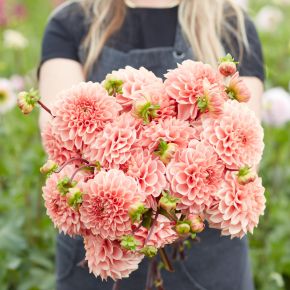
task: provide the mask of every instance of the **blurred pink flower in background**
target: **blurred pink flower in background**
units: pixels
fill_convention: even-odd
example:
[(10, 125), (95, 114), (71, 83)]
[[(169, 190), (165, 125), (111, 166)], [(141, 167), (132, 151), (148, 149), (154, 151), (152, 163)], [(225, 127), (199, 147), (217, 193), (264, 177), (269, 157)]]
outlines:
[(272, 88), (266, 91), (263, 96), (263, 104), (262, 119), (265, 124), (276, 126), (282, 126), (290, 120), (290, 94), (282, 88), (278, 87), (276, 88)]
[(25, 88), (25, 81), (24, 77), (15, 74), (10, 77), (10, 81), (13, 88), (16, 92), (23, 91)]
[(283, 13), (281, 9), (275, 6), (271, 5), (264, 5), (257, 14), (255, 20), (256, 25), (259, 30), (265, 32), (275, 32), (280, 24), (281, 24), (284, 18), (284, 17)]

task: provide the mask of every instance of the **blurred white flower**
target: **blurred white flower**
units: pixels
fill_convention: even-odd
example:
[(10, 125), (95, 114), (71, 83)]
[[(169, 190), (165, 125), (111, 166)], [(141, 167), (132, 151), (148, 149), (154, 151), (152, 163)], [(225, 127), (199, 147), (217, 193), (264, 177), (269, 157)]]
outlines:
[(263, 122), (270, 125), (279, 127), (290, 121), (290, 97), (289, 93), (282, 88), (278, 87), (277, 88), (273, 88), (266, 91), (263, 95), (263, 107), (262, 118)]
[(260, 31), (267, 32), (275, 32), (281, 22), (283, 21), (284, 17), (283, 12), (277, 7), (271, 5), (267, 5), (260, 9), (260, 10), (257, 14), (255, 20), (257, 27)]
[(3, 46), (9, 49), (14, 49), (18, 50), (25, 49), (28, 45), (28, 41), (23, 34), (18, 31), (10, 29), (8, 29), (4, 31), (3, 36)]
[(246, 10), (248, 9), (248, 7), (249, 1), (247, 0), (236, 0), (237, 3)]
[(290, 0), (275, 0), (275, 3), (279, 5), (290, 5)]
[(5, 113), (11, 109), (16, 105), (17, 99), (17, 98), (14, 92), (10, 81), (6, 79), (0, 78), (0, 114), (1, 114)]

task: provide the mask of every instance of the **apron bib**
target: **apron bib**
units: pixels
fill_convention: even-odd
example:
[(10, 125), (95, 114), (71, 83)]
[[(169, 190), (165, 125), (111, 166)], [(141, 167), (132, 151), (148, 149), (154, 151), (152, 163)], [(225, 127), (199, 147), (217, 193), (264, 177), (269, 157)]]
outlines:
[[(162, 272), (163, 281), (166, 290), (254, 290), (249, 265), (247, 239), (231, 239), (227, 237), (221, 237), (218, 230), (206, 228), (206, 230), (199, 235), (201, 242), (193, 243), (191, 249), (186, 251), (187, 259), (181, 263), (177, 261), (174, 264), (175, 273)], [(146, 49), (134, 49), (127, 52), (123, 52), (108, 46), (104, 46), (102, 52), (86, 81), (92, 81), (99, 82), (103, 80), (107, 74), (113, 70), (117, 70), (127, 65), (137, 68), (143, 66), (147, 69), (155, 73), (158, 77), (163, 77), (167, 70), (175, 68), (177, 64), (187, 59), (194, 59), (190, 45), (185, 40), (182, 34), (180, 25), (177, 25), (174, 47), (162, 47)], [(82, 268), (77, 265), (84, 257), (85, 253), (82, 240), (80, 237), (73, 239), (60, 233), (57, 238), (57, 253), (56, 257), (57, 273), (57, 290), (111, 290), (114, 283), (110, 280), (102, 282), (100, 278), (96, 278), (86, 269)], [(132, 273), (128, 279), (123, 279), (120, 284), (120, 290), (145, 290), (145, 285), (148, 261), (144, 260), (140, 265), (138, 270)], [(79, 53), (80, 59), (84, 63), (86, 53), (84, 49), (80, 48)]]

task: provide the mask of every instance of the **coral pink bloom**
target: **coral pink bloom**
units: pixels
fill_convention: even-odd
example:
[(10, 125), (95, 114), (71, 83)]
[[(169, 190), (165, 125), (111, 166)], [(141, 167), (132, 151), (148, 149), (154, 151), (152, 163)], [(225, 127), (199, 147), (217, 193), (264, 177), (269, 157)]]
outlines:
[(127, 112), (131, 110), (134, 99), (134, 93), (137, 91), (142, 90), (149, 86), (158, 87), (163, 88), (163, 83), (161, 78), (156, 77), (154, 73), (142, 67), (138, 69), (128, 66), (123, 69), (119, 69), (118, 71), (113, 71), (111, 74), (107, 75), (106, 79), (111, 79), (111, 78), (123, 81), (122, 90), (122, 94), (118, 94), (116, 97), (117, 102), (122, 105), (124, 111)]
[(224, 171), (224, 164), (219, 160), (217, 155), (211, 147), (202, 142), (196, 141), (190, 143), (190, 148), (180, 150), (171, 161), (167, 167), (167, 178), (170, 184), (171, 190), (171, 194), (179, 198), (178, 209), (183, 209), (187, 212), (199, 214), (208, 206), (211, 204), (214, 195), (221, 184)]
[[(75, 166), (68, 165), (59, 173), (55, 173), (50, 176), (47, 180), (45, 186), (42, 188), (47, 214), (51, 219), (56, 227), (62, 232), (71, 236), (83, 234), (87, 231), (80, 219), (80, 215), (79, 210), (75, 209), (68, 204), (68, 199), (67, 195), (60, 193), (57, 187), (58, 181), (66, 177), (70, 178), (75, 170)], [(81, 182), (85, 176), (82, 172), (78, 172), (73, 180), (79, 182), (77, 186), (81, 188)]]
[(84, 191), (82, 207), (80, 209), (81, 215), (81, 219), (87, 228), (91, 230), (93, 234), (98, 235), (105, 239), (109, 239), (113, 240), (118, 239), (131, 232), (131, 222), (128, 213), (130, 206), (138, 202), (143, 201), (141, 196), (139, 187), (136, 181), (131, 177), (125, 175), (122, 171), (113, 169), (107, 172), (102, 171), (84, 185)]
[(146, 127), (144, 129), (140, 136), (138, 143), (142, 147), (147, 148), (152, 152), (157, 149), (159, 144), (161, 138), (168, 143), (173, 143), (177, 145), (181, 148), (187, 147), (189, 140), (195, 137), (196, 130), (191, 127), (190, 126), (189, 122), (174, 118), (166, 118), (168, 119), (160, 120), (157, 122), (152, 122)]
[(239, 102), (248, 102), (251, 96), (251, 94), (246, 84), (239, 76), (239, 72), (237, 72), (230, 78), (228, 86), (226, 87), (226, 91), (230, 99), (236, 100)]
[(246, 165), (251, 166), (251, 167), (258, 164), (261, 158), (264, 146), (263, 139), (263, 130), (254, 112), (249, 109), (246, 104), (235, 101), (227, 101), (224, 106), (224, 111), (222, 116), (219, 119), (203, 118), (203, 126), (204, 130), (202, 133), (202, 138), (207, 141), (211, 145), (219, 156), (226, 164), (230, 168), (237, 169)]
[(126, 174), (136, 179), (140, 185), (141, 189), (147, 196), (152, 195), (155, 197), (159, 196), (164, 189), (166, 188), (167, 184), (165, 176), (165, 167), (163, 163), (159, 160), (157, 158), (153, 159), (149, 151), (145, 149), (146, 150), (139, 149), (135, 149), (132, 153), (131, 157), (125, 165), (126, 167)]
[(79, 150), (73, 145), (75, 144), (69, 144), (68, 148), (66, 148), (64, 143), (60, 140), (58, 136), (52, 132), (52, 128), (51, 123), (48, 123), (44, 129), (41, 134), (42, 138), (42, 142), (45, 150), (48, 155), (48, 158), (53, 160), (59, 164), (60, 165), (73, 158), (81, 158), (81, 154)]
[(138, 269), (138, 265), (145, 256), (122, 249), (118, 241), (112, 241), (104, 239), (91, 235), (84, 237), (84, 242), (86, 253), (86, 260), (88, 261), (88, 265), (90, 273), (93, 273), (96, 277), (100, 276), (102, 280), (105, 279), (106, 281), (108, 277), (116, 280), (129, 277), (130, 273)]
[(165, 76), (166, 78), (165, 83), (165, 88), (168, 95), (178, 103), (178, 118), (184, 120), (193, 120), (196, 118), (198, 110), (197, 102), (198, 100), (198, 96), (202, 96), (204, 92), (203, 83), (205, 79), (211, 84), (217, 83), (221, 85), (220, 78), (217, 73), (210, 65), (200, 62), (196, 62), (189, 60), (185, 60), (187, 61), (183, 61), (181, 65), (179, 64), (177, 68), (168, 72)]
[(84, 155), (87, 159), (93, 162), (99, 161), (103, 167), (108, 168), (119, 168), (119, 166), (127, 162), (131, 155), (131, 151), (137, 139), (137, 132), (135, 128), (137, 128), (139, 123), (131, 119), (132, 117), (127, 118), (127, 114), (116, 119), (115, 122), (109, 123), (105, 126), (104, 130), (98, 134), (96, 139), (94, 143), (85, 150)]
[(108, 95), (106, 90), (98, 83), (87, 82), (89, 83), (81, 83), (71, 88), (60, 93), (60, 98), (51, 109), (52, 113), (55, 117), (52, 122), (53, 124), (53, 132), (58, 135), (60, 140), (65, 143), (73, 144), (77, 149), (82, 149), (85, 144), (89, 144), (96, 138), (96, 133), (102, 130), (107, 122), (114, 120), (118, 115), (122, 107), (116, 102), (115, 98)]
[(228, 172), (224, 183), (218, 193), (215, 201), (207, 211), (208, 217), (207, 217), (210, 227), (220, 229), (222, 230), (222, 235), (229, 235), (232, 237), (238, 237), (242, 238), (247, 232), (253, 233), (253, 230), (257, 225), (259, 221), (259, 216), (264, 214), (265, 202), (264, 189), (262, 185), (261, 178), (257, 178), (252, 182), (242, 185), (238, 183), (236, 174), (232, 172)]
[[(179, 238), (179, 237), (175, 230), (174, 231), (175, 223), (169, 220), (165, 217), (161, 215), (159, 215), (157, 219), (157, 221), (154, 227), (149, 239), (146, 244), (147, 245), (153, 246), (157, 248), (161, 248), (168, 244), (171, 244)], [(148, 235), (148, 230), (144, 227), (139, 228), (134, 234), (135, 239), (140, 243), (140, 248), (142, 248), (145, 244), (146, 239)]]

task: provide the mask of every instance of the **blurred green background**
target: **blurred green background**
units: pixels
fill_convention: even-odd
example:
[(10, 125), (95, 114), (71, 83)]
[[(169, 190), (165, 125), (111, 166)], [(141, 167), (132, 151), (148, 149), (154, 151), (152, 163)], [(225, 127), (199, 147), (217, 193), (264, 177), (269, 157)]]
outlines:
[[(54, 290), (54, 239), (55, 233), (52, 224), (46, 216), (41, 195), (42, 178), (39, 173), (39, 168), (45, 160), (45, 155), (42, 149), (38, 129), (37, 112), (26, 118), (15, 107), (6, 112), (0, 110), (0, 290)], [(267, 210), (253, 236), (250, 236), (251, 253), (256, 286), (258, 290), (290, 289), (290, 136), (290, 123), (285, 121), (278, 127), (273, 123), (264, 124), (266, 146), (261, 171), (267, 196)], [(40, 50), (41, 39), (47, 18), (52, 10), (61, 1), (53, 0), (0, 0), (0, 88), (4, 78), (13, 84), (15, 91), (36, 84), (35, 76)], [(256, 20), (264, 51), (267, 75), (266, 88), (281, 86), (287, 95), (290, 78), (290, 0), (269, 1), (265, 0), (251, 0), (248, 8), (249, 14)], [(9, 37), (8, 28), (20, 32), (25, 39), (18, 39), (14, 45), (7, 43)]]

